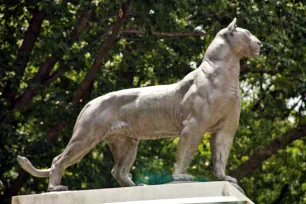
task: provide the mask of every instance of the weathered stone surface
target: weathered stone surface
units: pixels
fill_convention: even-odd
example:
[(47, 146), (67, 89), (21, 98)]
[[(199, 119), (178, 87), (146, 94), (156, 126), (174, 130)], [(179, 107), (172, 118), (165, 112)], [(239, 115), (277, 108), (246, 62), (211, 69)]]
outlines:
[(180, 81), (174, 84), (130, 89), (112, 92), (91, 101), (85, 106), (79, 115), (75, 125), (72, 138), (63, 152), (53, 159), (51, 168), (43, 170), (36, 169), (27, 158), (19, 156), (17, 160), (24, 170), (37, 177), (49, 177), (48, 191), (63, 191), (69, 189), (61, 184), (61, 180), (64, 169), (77, 162), (95, 146), (103, 140), (107, 142), (114, 157), (114, 166), (111, 173), (121, 186), (135, 186), (129, 172), (136, 158), (138, 145), (140, 140), (157, 139), (165, 137), (180, 137), (177, 154), (177, 158), (172, 176), (174, 181), (193, 181), (193, 176), (186, 174), (189, 166), (205, 133), (212, 133), (210, 144), (212, 157), (213, 173), (217, 180), (232, 182), (238, 189), (242, 190), (238, 185), (236, 179), (226, 174), (226, 165), (232, 144), (239, 122), (241, 104), (239, 87), (240, 59), (257, 57), (260, 52), (261, 42), (247, 30), (237, 27), (235, 18), (227, 27), (219, 31), (207, 49), (202, 62), (199, 68), (189, 73)]
[(85, 204), (120, 203), (135, 203), (133, 204), (144, 203), (148, 204), (153, 203), (221, 203), (240, 203), (253, 204), (253, 202), (235, 188), (228, 182), (221, 181), (219, 182), (205, 182), (173, 184), (131, 187), (93, 190), (54, 192), (33, 195), (17, 196), (13, 197), (12, 204)]

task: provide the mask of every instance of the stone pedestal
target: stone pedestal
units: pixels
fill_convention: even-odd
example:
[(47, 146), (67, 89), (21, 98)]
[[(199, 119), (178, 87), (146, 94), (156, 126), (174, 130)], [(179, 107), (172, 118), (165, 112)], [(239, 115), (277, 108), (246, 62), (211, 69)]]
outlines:
[(252, 204), (254, 203), (250, 200), (228, 182), (199, 182), (197, 183), (189, 183), (167, 184), (161, 185), (141, 186), (122, 188), (103, 189), (57, 192), (20, 196), (13, 197), (12, 204), (107, 204), (105, 203), (112, 204), (145, 204), (162, 203), (166, 204), (201, 203), (235, 203)]

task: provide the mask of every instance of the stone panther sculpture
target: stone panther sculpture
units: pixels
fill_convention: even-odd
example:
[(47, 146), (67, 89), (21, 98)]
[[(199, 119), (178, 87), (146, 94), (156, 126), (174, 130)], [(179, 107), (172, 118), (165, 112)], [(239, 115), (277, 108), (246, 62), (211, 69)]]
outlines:
[(180, 134), (180, 140), (177, 155), (177, 160), (174, 166), (173, 180), (193, 180), (192, 176), (186, 174), (187, 169), (192, 160), (204, 133), (208, 132), (212, 134), (211, 143), (211, 149), (214, 174), (218, 180), (228, 181), (237, 184), (236, 179), (226, 175), (226, 166), (233, 139), (238, 126), (240, 113), (240, 98), (239, 85), (240, 59), (246, 57), (257, 57), (260, 52), (261, 42), (247, 30), (236, 27), (236, 18), (227, 27), (218, 32), (206, 52), (200, 67), (190, 73), (177, 83), (173, 84), (123, 90), (109, 93), (90, 101), (83, 109), (77, 119), (70, 142), (62, 153), (54, 158), (50, 169), (39, 170), (34, 167), (27, 158), (19, 156), (17, 160), (23, 169), (36, 177), (49, 177), (48, 191), (58, 191), (67, 190), (66, 186), (60, 185), (64, 169), (78, 161), (99, 143), (103, 140), (108, 143), (114, 158), (114, 166), (111, 173), (121, 186), (135, 186), (129, 174), (130, 169), (136, 157), (137, 147), (140, 140), (149, 140), (167, 137), (176, 137)]

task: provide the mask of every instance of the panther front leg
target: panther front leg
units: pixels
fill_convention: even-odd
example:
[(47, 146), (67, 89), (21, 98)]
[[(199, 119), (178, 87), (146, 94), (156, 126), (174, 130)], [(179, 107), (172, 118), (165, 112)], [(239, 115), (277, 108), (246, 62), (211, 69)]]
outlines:
[(179, 145), (177, 155), (177, 160), (174, 166), (173, 180), (176, 181), (192, 181), (194, 180), (193, 176), (186, 174), (188, 168), (193, 158), (198, 146), (200, 143), (202, 139), (202, 135), (201, 129), (198, 122), (195, 118), (191, 118), (188, 122), (185, 122), (185, 126), (182, 131), (180, 137)]
[(214, 134), (213, 135), (211, 139), (211, 150), (213, 166), (213, 171), (214, 175), (218, 180), (227, 181), (234, 183), (238, 183), (236, 179), (227, 175), (226, 174), (226, 167), (228, 158), (232, 144), (233, 138), (234, 138), (234, 134), (229, 133), (225, 131), (219, 131), (218, 133)]
[(244, 193), (243, 189), (239, 186), (237, 180), (234, 178), (228, 175), (226, 175), (226, 166), (228, 158), (232, 144), (233, 139), (236, 131), (229, 129), (223, 128), (225, 129), (220, 130), (215, 134), (212, 136), (211, 141), (211, 149), (213, 164), (213, 172), (216, 178), (221, 181), (227, 181), (231, 183), (234, 187), (244, 194)]
[(224, 123), (221, 129), (219, 130), (214, 134), (213, 134), (210, 142), (212, 158), (213, 166), (213, 172), (215, 176), (218, 180), (227, 181), (237, 184), (237, 180), (234, 178), (230, 176), (226, 175), (226, 167), (233, 140), (235, 134), (238, 127), (240, 109), (235, 109), (227, 118), (224, 122)]

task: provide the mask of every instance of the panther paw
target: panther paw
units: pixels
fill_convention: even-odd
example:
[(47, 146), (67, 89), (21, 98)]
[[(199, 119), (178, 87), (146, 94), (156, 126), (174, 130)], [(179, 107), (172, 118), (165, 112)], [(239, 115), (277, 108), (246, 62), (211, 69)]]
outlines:
[(196, 179), (192, 176), (187, 174), (175, 174), (172, 176), (174, 181), (193, 181)]
[(58, 191), (67, 191), (68, 189), (68, 187), (62, 185), (58, 185), (56, 186), (49, 186), (48, 189), (49, 192)]
[(137, 184), (137, 186), (147, 186), (147, 184), (142, 183), (138, 183), (140, 184)]
[(225, 181), (229, 181), (228, 182), (237, 184), (238, 183), (236, 178), (230, 177), (232, 176), (225, 175), (224, 177), (219, 180)]

